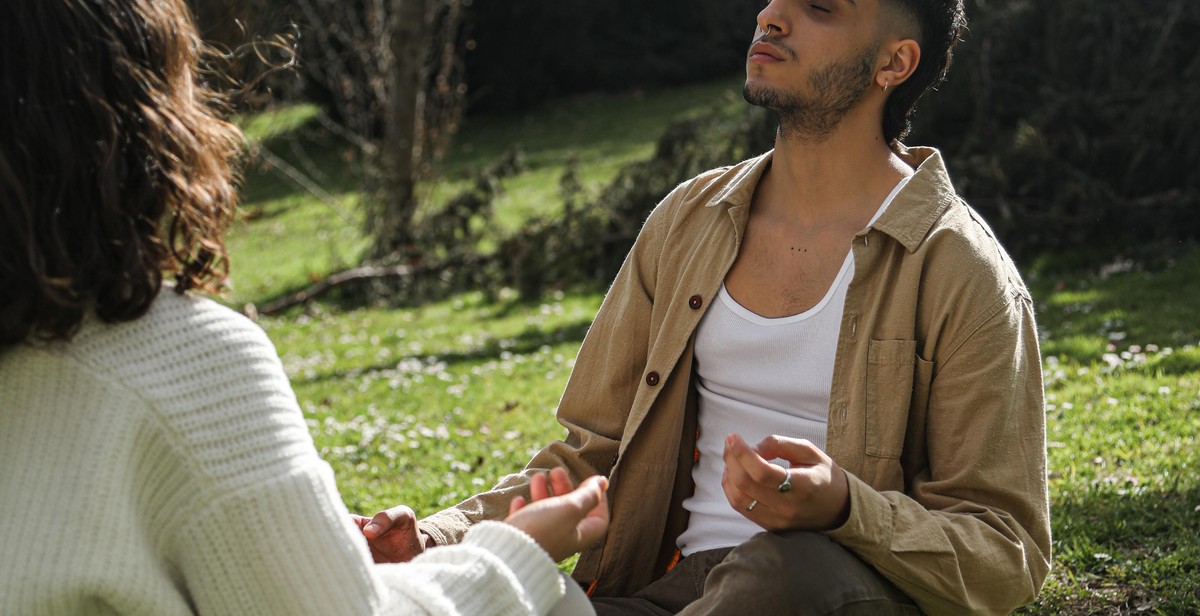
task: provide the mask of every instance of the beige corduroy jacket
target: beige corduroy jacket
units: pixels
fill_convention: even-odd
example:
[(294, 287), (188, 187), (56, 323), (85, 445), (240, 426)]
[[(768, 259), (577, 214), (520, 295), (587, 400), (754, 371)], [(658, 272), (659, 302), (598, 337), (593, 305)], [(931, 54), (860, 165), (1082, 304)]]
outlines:
[[(1047, 492), (1042, 373), (1031, 298), (1020, 276), (986, 224), (956, 194), (938, 151), (913, 147), (901, 153), (916, 173), (880, 218), (854, 238), (855, 273), (845, 300), (828, 414), (827, 453), (847, 472), (851, 491), (850, 520), (827, 534), (875, 567), (929, 613), (1005, 613), (1034, 599), (1049, 571), (1051, 550)], [(510, 498), (526, 490), (528, 473), (563, 465), (578, 479), (597, 473), (610, 476), (611, 525), (605, 541), (582, 554), (573, 575), (599, 596), (631, 594), (665, 573), (688, 519), (680, 503), (690, 494), (696, 407), (693, 366), (694, 331), (737, 255), (758, 180), (772, 159), (769, 153), (735, 166), (713, 170), (679, 186), (651, 214), (585, 338), (557, 412), (568, 438), (543, 448), (523, 473), (506, 477), (494, 489), (423, 520), (420, 527), (440, 543), (457, 542), (472, 522), (504, 517)]]

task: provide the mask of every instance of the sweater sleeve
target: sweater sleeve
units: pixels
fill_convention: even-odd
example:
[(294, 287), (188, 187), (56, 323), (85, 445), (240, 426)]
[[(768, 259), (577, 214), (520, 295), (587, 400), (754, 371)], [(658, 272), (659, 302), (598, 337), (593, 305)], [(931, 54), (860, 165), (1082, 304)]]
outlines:
[(339, 500), (328, 466), (314, 459), (314, 463), (260, 485), (251, 486), (213, 502), (184, 526), (178, 542), (179, 563), (199, 614), (333, 614), (525, 615), (547, 613), (564, 593), (563, 582), (550, 558), (523, 532), (502, 523), (483, 524), (472, 530), (461, 545), (431, 550), (407, 564), (374, 565)]
[(183, 494), (173, 507), (154, 512), (146, 523), (166, 529), (164, 552), (180, 588), (199, 614), (433, 614), (495, 615), (540, 614), (550, 610), (565, 590), (554, 563), (531, 539), (515, 529), (499, 524), (479, 529), (464, 544), (449, 552), (433, 551), (405, 565), (373, 565), (363, 536), (357, 531), (337, 491), (331, 468), (319, 458), (275, 349), (262, 330), (232, 312), (204, 300), (171, 297), (157, 303), (149, 320), (144, 319), (131, 352), (114, 363), (157, 411), (163, 438), (169, 441), (183, 479), (171, 481), (171, 488)]

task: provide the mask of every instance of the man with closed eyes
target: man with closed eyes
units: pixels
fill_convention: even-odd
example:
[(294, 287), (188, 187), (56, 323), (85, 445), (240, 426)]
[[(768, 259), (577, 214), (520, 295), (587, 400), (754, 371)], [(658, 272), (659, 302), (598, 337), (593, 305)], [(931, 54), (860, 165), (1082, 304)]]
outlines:
[(572, 575), (588, 590), (598, 614), (768, 614), (1007, 613), (1035, 598), (1050, 568), (1050, 541), (1041, 368), (1031, 298), (1014, 266), (985, 223), (956, 194), (937, 150), (903, 146), (916, 100), (943, 80), (965, 22), (961, 0), (771, 0), (761, 12), (747, 58), (746, 100), (776, 112), (780, 126), (773, 151), (731, 167), (712, 170), (679, 186), (653, 210), (584, 341), (557, 413), (568, 437), (543, 449), (521, 473), (504, 478), (494, 489), (416, 523), (402, 507), (381, 513), (365, 530), (378, 551), (405, 560), (416, 546), (456, 542), (474, 522), (503, 516), (508, 500), (525, 493), (530, 475), (561, 465), (576, 476), (609, 475), (611, 518), (607, 539), (583, 553)]

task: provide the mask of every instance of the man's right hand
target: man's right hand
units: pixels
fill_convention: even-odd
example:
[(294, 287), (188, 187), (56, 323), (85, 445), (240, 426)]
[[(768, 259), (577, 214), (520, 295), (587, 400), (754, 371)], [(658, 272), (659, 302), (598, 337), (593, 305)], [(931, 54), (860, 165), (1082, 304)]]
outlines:
[(433, 545), (432, 538), (418, 530), (416, 517), (412, 509), (406, 506), (397, 506), (375, 514), (372, 518), (351, 514), (355, 523), (367, 539), (371, 554), (376, 563), (393, 563), (406, 562), (414, 558)]

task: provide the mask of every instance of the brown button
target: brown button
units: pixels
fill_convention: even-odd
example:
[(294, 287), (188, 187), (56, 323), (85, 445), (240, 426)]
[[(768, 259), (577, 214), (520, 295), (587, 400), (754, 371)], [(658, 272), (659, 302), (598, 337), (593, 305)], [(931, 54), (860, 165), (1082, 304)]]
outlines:
[(656, 372), (652, 371), (646, 375), (646, 383), (650, 386), (656, 386), (660, 381), (660, 375)]
[(694, 310), (701, 308), (703, 304), (703, 299), (699, 294), (691, 296), (688, 301), (689, 307)]

